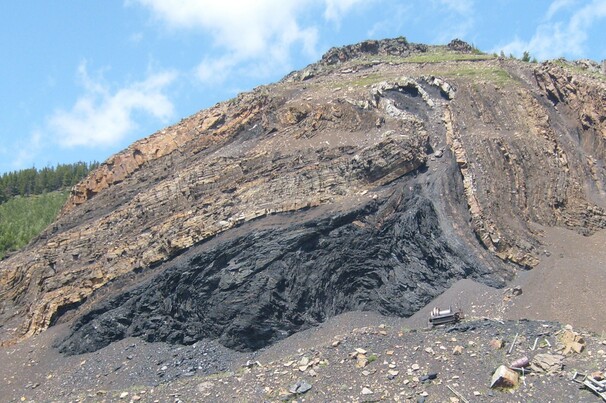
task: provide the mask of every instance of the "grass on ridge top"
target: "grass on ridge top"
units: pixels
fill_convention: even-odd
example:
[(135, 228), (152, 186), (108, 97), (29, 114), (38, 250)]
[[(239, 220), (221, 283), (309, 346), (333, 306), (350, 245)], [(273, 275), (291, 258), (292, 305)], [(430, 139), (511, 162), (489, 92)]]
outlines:
[[(504, 69), (496, 66), (475, 64), (461, 64), (463, 65), (450, 66), (444, 69), (439, 68), (434, 70), (430, 66), (425, 73), (445, 78), (458, 78), (488, 81), (501, 86), (513, 81), (515, 79)], [(397, 75), (383, 75), (376, 73), (372, 73), (367, 76), (356, 79), (348, 83), (348, 85), (359, 86), (367, 86), (378, 82), (397, 78)], [(334, 86), (340, 86), (344, 84), (339, 82)]]
[(430, 51), (423, 53), (414, 54), (408, 57), (400, 59), (405, 63), (435, 63), (449, 61), (465, 61), (488, 60), (495, 59), (494, 55), (471, 53), (473, 54), (464, 54), (441, 50), (436, 50), (434, 51)]

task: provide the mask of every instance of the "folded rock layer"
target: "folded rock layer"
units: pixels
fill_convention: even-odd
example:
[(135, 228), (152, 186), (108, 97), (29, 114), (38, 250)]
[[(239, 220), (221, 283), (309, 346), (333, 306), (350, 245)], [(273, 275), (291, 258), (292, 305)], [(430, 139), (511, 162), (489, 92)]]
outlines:
[(74, 189), (58, 220), (24, 250), (0, 262), (0, 338), (10, 344), (40, 332), (59, 322), (71, 322), (71, 332), (57, 344), (68, 354), (93, 351), (126, 336), (188, 344), (203, 338), (215, 338), (227, 346), (242, 350), (257, 349), (347, 310), (374, 310), (385, 314), (409, 316), (460, 278), (472, 278), (494, 286), (502, 285), (515, 270), (533, 268), (541, 259), (541, 234), (536, 225), (567, 227), (588, 235), (606, 226), (605, 162), (606, 158), (606, 77), (563, 61), (534, 64), (477, 54), (461, 40), (442, 47), (411, 44), (400, 38), (331, 49), (322, 60), (271, 85), (261, 87), (203, 111), (134, 144), (109, 159)]

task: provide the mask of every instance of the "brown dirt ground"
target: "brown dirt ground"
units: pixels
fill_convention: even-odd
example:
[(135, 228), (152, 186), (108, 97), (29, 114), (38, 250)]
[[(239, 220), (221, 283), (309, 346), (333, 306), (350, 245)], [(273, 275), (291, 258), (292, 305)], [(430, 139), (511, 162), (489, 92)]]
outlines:
[[(237, 401), (417, 401), (427, 392), (426, 402), (454, 402), (456, 398), (447, 385), (460, 392), (470, 401), (512, 402), (517, 401), (557, 402), (578, 401), (598, 401), (597, 397), (567, 380), (574, 368), (585, 371), (606, 370), (606, 321), (603, 317), (606, 283), (606, 230), (587, 238), (564, 229), (544, 228), (545, 255), (540, 265), (531, 271), (519, 273), (509, 286), (521, 286), (522, 294), (514, 297), (508, 289), (497, 290), (470, 280), (458, 281), (447, 291), (411, 318), (387, 318), (377, 314), (354, 312), (331, 319), (321, 326), (292, 336), (267, 349), (251, 354), (234, 353), (212, 343), (200, 344), (197, 348), (172, 346), (161, 343), (147, 343), (134, 339), (123, 340), (94, 353), (73, 357), (63, 357), (52, 348), (52, 341), (65, 329), (55, 328), (16, 346), (0, 349), (0, 401), (146, 401), (154, 402)], [(531, 357), (538, 352), (556, 352), (555, 333), (568, 323), (575, 329), (584, 329), (587, 351), (566, 359), (564, 371), (552, 376), (528, 376), (517, 390), (510, 393), (489, 390), (488, 385), (491, 372), (498, 365), (524, 355)], [(435, 306), (461, 308), (472, 327), (468, 332), (446, 333), (444, 329), (430, 332), (413, 330), (425, 328), (429, 311)], [(356, 348), (364, 348), (378, 359), (364, 368), (357, 368), (348, 355)], [(288, 386), (303, 378), (313, 386), (309, 393), (298, 395), (288, 394)], [(320, 359), (320, 363), (303, 371), (296, 368), (303, 356)], [(542, 342), (536, 351), (530, 350), (535, 337), (542, 328), (552, 347)], [(507, 343), (504, 349), (496, 351), (487, 346), (491, 338), (501, 338)], [(438, 379), (427, 383), (420, 382), (420, 376), (433, 371), (438, 373)], [(511, 355), (505, 353), (517, 331), (520, 338)], [(465, 349), (461, 356), (453, 356), (453, 345), (462, 345)], [(261, 362), (262, 367), (242, 368), (248, 360)], [(388, 369), (400, 371), (393, 380), (387, 378)], [(372, 390), (372, 394), (362, 395), (364, 386)], [(520, 320), (558, 321), (562, 324)], [(199, 369), (192, 372), (190, 363), (195, 362)], [(412, 364), (419, 364), (420, 370), (412, 370)], [(336, 340), (342, 341), (336, 348), (331, 345)], [(425, 352), (429, 346), (435, 353)]]

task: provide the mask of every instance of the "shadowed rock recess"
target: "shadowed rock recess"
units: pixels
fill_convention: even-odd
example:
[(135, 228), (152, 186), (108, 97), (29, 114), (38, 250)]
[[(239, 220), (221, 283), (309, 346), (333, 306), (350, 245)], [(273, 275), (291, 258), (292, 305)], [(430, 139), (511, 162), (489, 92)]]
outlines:
[(56, 342), (64, 354), (89, 353), (128, 336), (187, 345), (208, 337), (237, 350), (256, 350), (345, 311), (370, 310), (390, 315), (410, 316), (460, 278), (470, 278), (499, 287), (517, 270), (534, 268), (542, 257), (542, 235), (535, 224), (570, 228), (587, 235), (606, 227), (606, 187), (606, 78), (591, 63), (577, 64), (562, 61), (534, 64), (477, 54), (461, 40), (442, 47), (411, 44), (400, 38), (331, 49), (319, 62), (292, 73), (278, 83), (261, 87), (198, 113), (139, 142), (112, 157), (75, 188), (57, 221), (20, 253), (0, 262), (0, 337), (4, 345), (15, 343), (59, 323), (69, 323), (69, 333)]

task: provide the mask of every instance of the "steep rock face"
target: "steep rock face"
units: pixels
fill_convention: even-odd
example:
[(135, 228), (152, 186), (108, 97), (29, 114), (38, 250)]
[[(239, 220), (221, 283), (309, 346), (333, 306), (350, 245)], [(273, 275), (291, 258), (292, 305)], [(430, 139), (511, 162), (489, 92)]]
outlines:
[(566, 226), (587, 234), (605, 226), (604, 161), (606, 86), (603, 79), (555, 64), (536, 65), (470, 54), (470, 49), (457, 42), (448, 48), (409, 44), (399, 39), (366, 43), (329, 51), (322, 61), (288, 77), (279, 84), (263, 87), (200, 113), (135, 144), (110, 159), (75, 188), (59, 219), (24, 251), (0, 263), (0, 333), (5, 343), (37, 333), (59, 320), (76, 320), (71, 335), (59, 344), (68, 353), (88, 352), (128, 335), (189, 344), (202, 337), (217, 338), (227, 346), (252, 350), (346, 310), (369, 309), (397, 315), (409, 315), (458, 278), (472, 277), (497, 286), (517, 267), (532, 267), (540, 260), (541, 238), (531, 223)]
[(452, 233), (442, 231), (437, 214), (426, 190), (412, 179), (394, 184), (392, 197), (384, 203), (373, 201), (345, 213), (333, 213), (295, 223), (288, 220), (264, 229), (246, 226), (245, 234), (229, 240), (220, 237), (213, 244), (194, 247), (183, 256), (165, 265), (161, 275), (149, 282), (106, 302), (78, 320), (71, 335), (60, 344), (61, 351), (71, 354), (97, 350), (112, 341), (131, 336), (141, 336), (150, 341), (165, 341), (189, 344), (206, 337), (215, 338), (228, 347), (244, 350), (261, 348), (292, 333), (320, 323), (327, 318), (349, 310), (372, 310), (391, 315), (409, 316), (425, 304), (427, 296), (436, 296), (457, 277), (486, 278), (493, 285), (503, 284), (493, 271), (493, 267), (478, 259), (465, 244), (455, 242)]

